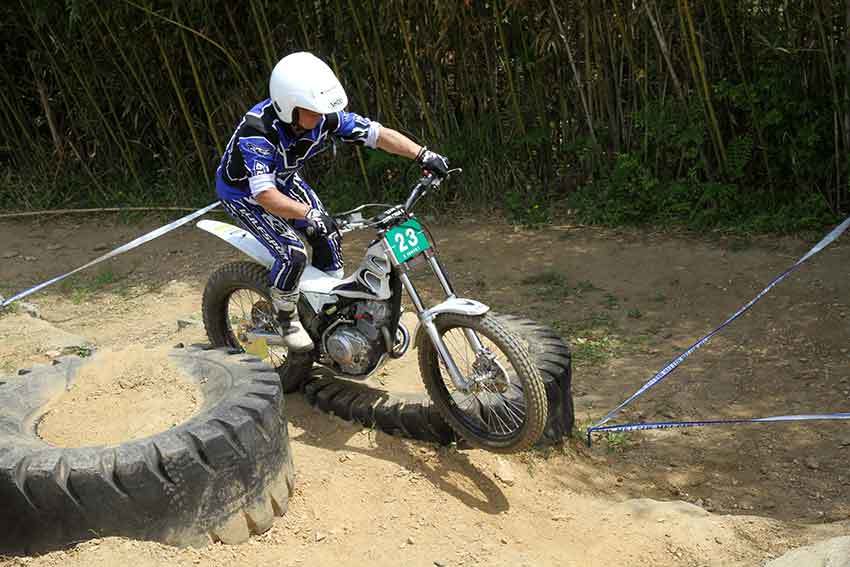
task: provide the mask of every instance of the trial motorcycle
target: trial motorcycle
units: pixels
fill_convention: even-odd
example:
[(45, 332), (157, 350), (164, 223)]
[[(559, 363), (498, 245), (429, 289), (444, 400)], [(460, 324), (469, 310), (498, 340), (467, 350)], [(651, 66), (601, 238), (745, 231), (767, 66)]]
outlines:
[[(269, 295), (267, 273), (275, 259), (253, 235), (239, 227), (212, 220), (201, 220), (197, 226), (230, 243), (255, 261), (227, 263), (210, 276), (203, 295), (203, 315), (207, 334), (213, 345), (239, 348), (266, 359), (277, 368), (285, 393), (297, 390), (317, 363), (344, 379), (365, 380), (391, 359), (402, 357), (413, 345), (418, 351), (418, 364), (425, 389), (445, 421), (471, 446), (497, 452), (514, 452), (529, 448), (540, 438), (547, 420), (547, 399), (541, 375), (521, 342), (479, 301), (458, 297), (438, 257), (431, 233), (412, 212), (417, 203), (429, 193), (437, 191), (444, 180), (429, 174), (416, 181), (403, 205), (365, 204), (335, 216), (342, 234), (365, 229), (376, 234), (357, 269), (341, 280), (308, 265), (300, 281), (299, 318), (315, 344), (312, 352), (286, 352)], [(438, 305), (426, 306), (410, 276), (419, 264), (427, 264), (446, 296)], [(419, 319), (413, 334), (400, 322), (404, 290)], [(372, 217), (364, 212), (378, 210)]]

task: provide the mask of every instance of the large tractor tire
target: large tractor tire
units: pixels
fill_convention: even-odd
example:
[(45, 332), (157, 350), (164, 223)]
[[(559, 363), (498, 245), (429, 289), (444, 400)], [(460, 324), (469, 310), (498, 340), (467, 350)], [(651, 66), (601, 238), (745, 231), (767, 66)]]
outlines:
[(178, 545), (202, 546), (211, 542), (237, 543), (270, 529), (274, 516), (285, 514), (293, 488), (294, 473), (278, 375), (256, 358), (219, 349), (192, 347), (175, 351), (172, 355), (186, 377), (202, 390), (204, 402), (199, 412), (183, 423), (153, 436), (112, 446), (61, 448), (50, 445), (37, 436), (36, 427), (50, 403), (67, 389), (84, 360), (64, 356), (57, 365), (34, 367), (29, 373), (3, 380), (0, 390), (0, 544), (0, 551), (42, 552), (94, 537), (121, 536)]

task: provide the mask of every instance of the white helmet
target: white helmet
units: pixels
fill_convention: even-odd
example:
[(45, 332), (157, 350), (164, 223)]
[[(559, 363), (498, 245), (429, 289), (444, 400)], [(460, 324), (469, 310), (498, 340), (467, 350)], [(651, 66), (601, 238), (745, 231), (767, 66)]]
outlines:
[(293, 109), (298, 106), (324, 115), (344, 109), (348, 102), (347, 96), (341, 84), (332, 70), (325, 62), (308, 52), (297, 52), (286, 56), (277, 63), (271, 74), (269, 88), (271, 100), (280, 119), (290, 125), (293, 121)]

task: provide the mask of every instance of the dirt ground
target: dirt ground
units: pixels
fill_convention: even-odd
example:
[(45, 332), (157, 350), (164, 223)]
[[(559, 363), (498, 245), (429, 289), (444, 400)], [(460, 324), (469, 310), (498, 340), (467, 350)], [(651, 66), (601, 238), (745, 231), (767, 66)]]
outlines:
[[(355, 563), (429, 565), (759, 565), (795, 546), (850, 532), (849, 430), (846, 423), (760, 425), (651, 432), (598, 438), (591, 450), (574, 440), (564, 446), (505, 457), (400, 440), (321, 414), (294, 395), (286, 398), (299, 485), (289, 511), (269, 532), (243, 545), (181, 550), (118, 538), (98, 539), (40, 557), (7, 558), (10, 565), (169, 564), (326, 565), (347, 557)], [(495, 220), (468, 219), (454, 225), (433, 225), (442, 259), (462, 294), (484, 301), (498, 311), (522, 314), (556, 327), (575, 349), (574, 388), (578, 424), (584, 427), (624, 399), (681, 350), (721, 322), (806, 251), (821, 235), (790, 238), (725, 238), (559, 226), (537, 231), (521, 230)], [(240, 258), (234, 249), (196, 229), (186, 228), (31, 297), (41, 318), (18, 312), (0, 316), (0, 376), (45, 360), (81, 336), (96, 350), (87, 372), (44, 421), (42, 433), (57, 445), (108, 442), (169, 427), (190, 415), (199, 400), (168, 367), (165, 354), (175, 343), (204, 340), (199, 306), (205, 279), (217, 265)], [(850, 237), (846, 236), (785, 281), (749, 313), (685, 363), (668, 380), (626, 409), (623, 421), (741, 417), (850, 410)], [(74, 267), (163, 223), (164, 218), (146, 217), (125, 221), (90, 217), (0, 222), (0, 293), (6, 296)], [(375, 386), (399, 392), (419, 391), (415, 351), (377, 375)], [(346, 240), (348, 265), (357, 264), (366, 235)], [(159, 417), (141, 429), (128, 408), (149, 401), (138, 413)], [(438, 298), (436, 283), (423, 271), (418, 282), (429, 297)], [(119, 411), (110, 401), (136, 395)], [(147, 394), (171, 387), (155, 404)]]

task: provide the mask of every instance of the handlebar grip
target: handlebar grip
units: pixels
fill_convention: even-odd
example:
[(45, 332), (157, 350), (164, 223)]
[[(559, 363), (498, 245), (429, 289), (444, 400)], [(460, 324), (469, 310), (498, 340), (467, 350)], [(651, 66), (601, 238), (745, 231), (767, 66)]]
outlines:
[(306, 234), (308, 238), (312, 238), (316, 236), (316, 229), (312, 226), (308, 226), (305, 231)]

